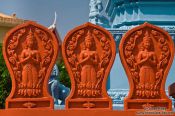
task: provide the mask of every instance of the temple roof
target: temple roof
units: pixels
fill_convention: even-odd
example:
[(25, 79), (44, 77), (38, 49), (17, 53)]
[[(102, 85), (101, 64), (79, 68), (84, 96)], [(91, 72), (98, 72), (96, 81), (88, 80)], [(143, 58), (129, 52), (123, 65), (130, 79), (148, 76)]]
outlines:
[(105, 10), (106, 8), (106, 12), (108, 12), (111, 8), (110, 7), (116, 6), (120, 6), (126, 3), (139, 2), (175, 2), (175, 0), (108, 0), (107, 4)]
[(8, 15), (1, 13), (0, 14), (0, 26), (3, 26), (12, 27), (19, 24), (24, 23), (26, 20), (18, 18), (17, 16), (16, 18), (16, 14)]
[(125, 28), (124, 26), (129, 27), (127, 26), (132, 26), (141, 24), (145, 22), (147, 22), (151, 23), (155, 25), (164, 26), (171, 26), (175, 25), (175, 20), (174, 22), (175, 16), (175, 0), (133, 0), (108, 0), (105, 11), (110, 21), (111, 27), (115, 28), (119, 28), (123, 26)]

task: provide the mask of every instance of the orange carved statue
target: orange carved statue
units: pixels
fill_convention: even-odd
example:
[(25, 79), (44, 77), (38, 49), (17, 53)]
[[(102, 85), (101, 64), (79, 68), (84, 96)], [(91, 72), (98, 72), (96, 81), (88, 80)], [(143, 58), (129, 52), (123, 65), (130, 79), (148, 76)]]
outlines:
[(64, 61), (69, 74), (71, 79), (71, 92), (67, 99), (66, 100), (66, 108), (69, 109), (86, 109), (86, 108), (90, 109), (99, 108), (108, 109), (112, 109), (112, 101), (107, 94), (106, 88), (106, 84), (107, 78), (115, 58), (116, 51), (115, 48), (115, 42), (112, 36), (109, 32), (102, 28), (98, 26), (94, 25), (90, 23), (87, 23), (74, 29), (68, 33), (64, 40), (62, 48), (62, 52)]
[(12, 80), (12, 90), (9, 96), (6, 100), (6, 108), (53, 108), (53, 101), (50, 95), (49, 95), (47, 86), (48, 80), (54, 64), (55, 64), (58, 52), (58, 41), (55, 37), (52, 32), (51, 32), (46, 28), (36, 23), (32, 22), (29, 21), (12, 29), (11, 31), (7, 33), (4, 39), (3, 48), (3, 55)]
[(162, 107), (167, 110), (171, 110), (172, 108), (172, 103), (170, 99), (166, 96), (165, 89), (165, 83), (167, 75), (172, 63), (174, 56), (174, 45), (173, 41), (171, 37), (167, 32), (160, 28), (155, 26), (148, 23), (144, 23), (144, 24), (134, 28), (130, 30), (125, 34), (120, 43), (119, 47), (120, 57), (129, 81), (130, 87), (129, 95), (125, 98), (124, 103), (124, 109), (127, 110), (136, 110), (143, 109), (147, 107)]

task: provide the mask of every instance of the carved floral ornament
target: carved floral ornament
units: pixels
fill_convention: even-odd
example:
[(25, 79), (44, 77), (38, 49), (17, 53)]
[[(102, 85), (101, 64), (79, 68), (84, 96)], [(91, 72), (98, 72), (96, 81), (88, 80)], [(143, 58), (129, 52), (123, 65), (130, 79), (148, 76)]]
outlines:
[(149, 106), (156, 107), (160, 106), (160, 100), (162, 103), (161, 107), (164, 107), (169, 110), (171, 109), (171, 102), (166, 95), (165, 90), (164, 88), (167, 75), (173, 60), (174, 54), (174, 45), (172, 40), (170, 36), (167, 32), (160, 28), (147, 23), (145, 23), (133, 29), (132, 29), (125, 34), (121, 41), (119, 48), (121, 60), (128, 77), (129, 82), (130, 86), (129, 96), (125, 99), (124, 104), (125, 109), (142, 109), (146, 106), (145, 105), (149, 104)]
[[(111, 35), (107, 31), (100, 27), (92, 24), (91, 23), (87, 23), (83, 25), (76, 28), (69, 32), (65, 38), (63, 44), (62, 48), (63, 47), (62, 51), (64, 60), (66, 65), (66, 67), (71, 78), (71, 82), (72, 84), (71, 89), (71, 93), (67, 99), (66, 102), (66, 107), (69, 108), (100, 108), (105, 104), (109, 104), (104, 108), (111, 108), (112, 106), (111, 100), (108, 96), (106, 92), (106, 80), (115, 57), (115, 42)], [(86, 101), (88, 102), (83, 102)]]
[[(3, 52), (4, 58), (5, 60), (12, 79), (12, 90), (10, 96), (7, 98), (6, 103), (6, 107), (9, 108), (13, 108), (13, 104), (18, 104), (18, 105), (23, 103), (24, 104), (19, 106), (22, 107), (30, 108), (34, 107), (38, 107), (39, 102), (33, 102), (37, 100), (41, 100), (41, 102), (46, 102), (50, 104), (46, 106), (43, 105), (43, 107), (53, 107), (51, 103), (53, 102), (50, 96), (47, 91), (47, 82), (54, 64), (55, 63), (58, 52), (58, 42), (54, 35), (46, 28), (37, 24), (33, 22), (28, 22), (23, 24), (16, 27), (9, 32), (7, 34), (4, 40), (3, 48)], [(18, 101), (14, 101), (18, 98), (22, 99)], [(41, 97), (45, 97), (44, 99)]]

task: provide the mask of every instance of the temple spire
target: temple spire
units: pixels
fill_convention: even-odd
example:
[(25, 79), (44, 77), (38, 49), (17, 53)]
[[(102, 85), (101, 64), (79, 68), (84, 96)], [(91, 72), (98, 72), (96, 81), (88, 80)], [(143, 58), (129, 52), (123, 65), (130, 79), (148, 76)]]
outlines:
[(90, 10), (89, 15), (89, 22), (91, 22), (91, 23), (99, 25), (103, 27), (107, 27), (105, 28), (111, 27), (109, 25), (109, 21), (106, 17), (102, 15), (103, 7), (103, 5), (102, 0), (90, 0), (89, 6)]

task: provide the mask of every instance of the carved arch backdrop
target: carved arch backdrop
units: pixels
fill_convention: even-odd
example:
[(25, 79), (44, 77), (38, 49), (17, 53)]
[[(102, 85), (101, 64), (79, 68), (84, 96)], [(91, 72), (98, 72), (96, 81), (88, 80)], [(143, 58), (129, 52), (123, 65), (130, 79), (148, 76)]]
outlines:
[(143, 24), (130, 30), (125, 34), (121, 40), (119, 47), (119, 51), (121, 60), (128, 78), (130, 86), (130, 89), (129, 94), (124, 101), (124, 107), (126, 110), (131, 109), (144, 109), (144, 107), (164, 107), (168, 110), (172, 110), (172, 103), (170, 99), (166, 96), (165, 89), (165, 84), (169, 69), (170, 69), (174, 56), (174, 45), (173, 41), (171, 37), (167, 32), (160, 28), (150, 24), (146, 23)]
[(49, 94), (48, 93), (48, 80), (50, 76), (53, 67), (56, 61), (56, 59), (58, 55), (58, 41), (53, 34), (53, 33), (46, 28), (34, 22), (29, 21), (14, 28), (6, 34), (5, 39), (4, 37), (3, 51), (3, 55), (12, 80), (12, 90), (9, 96), (6, 100), (6, 108), (53, 108), (53, 100)]
[(111, 109), (112, 107), (112, 102), (110, 98), (108, 96), (106, 90), (106, 81), (114, 60), (116, 52), (115, 42), (112, 36), (109, 32), (102, 28), (96, 25), (94, 25), (90, 23), (86, 23), (86, 24), (80, 26), (74, 29), (68, 33), (64, 40), (62, 48), (62, 51), (65, 64), (71, 79), (71, 92), (67, 99), (66, 100), (66, 107), (67, 109), (76, 108), (98, 108)]

